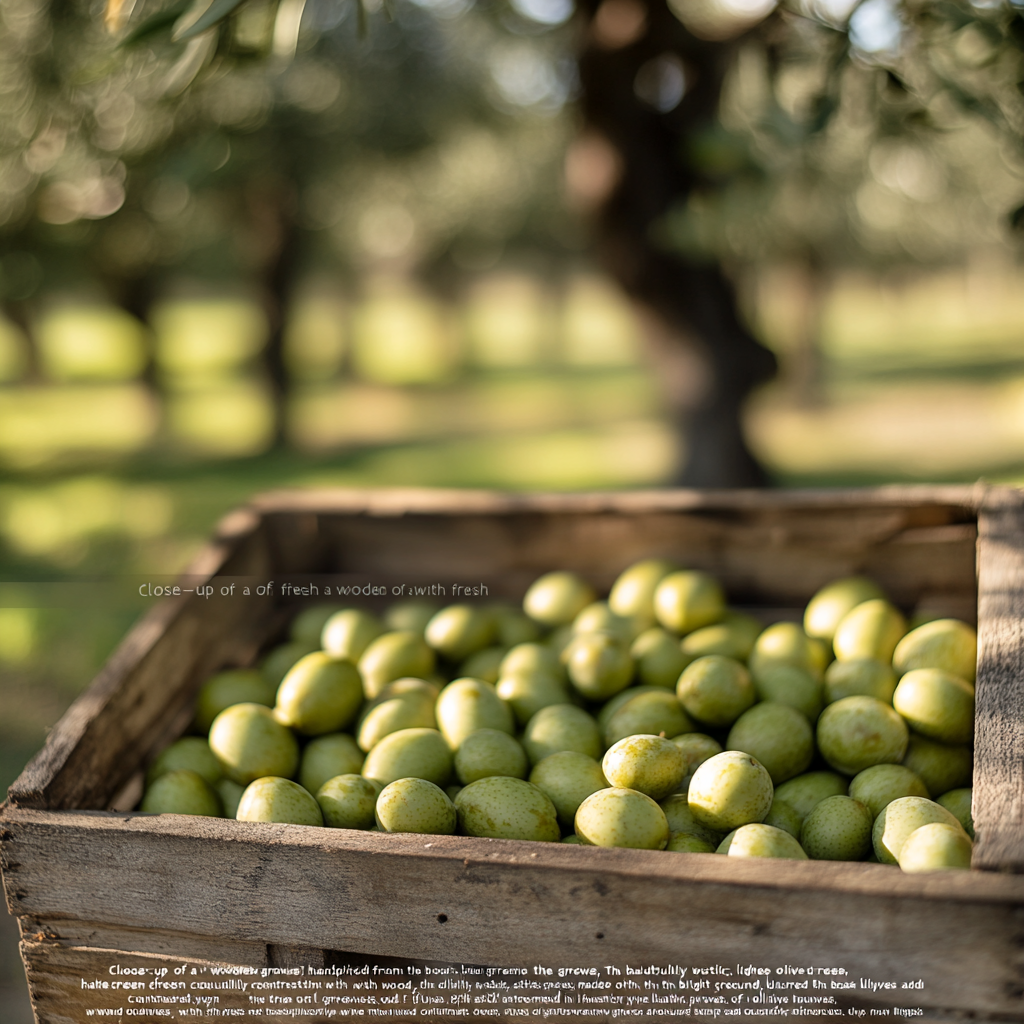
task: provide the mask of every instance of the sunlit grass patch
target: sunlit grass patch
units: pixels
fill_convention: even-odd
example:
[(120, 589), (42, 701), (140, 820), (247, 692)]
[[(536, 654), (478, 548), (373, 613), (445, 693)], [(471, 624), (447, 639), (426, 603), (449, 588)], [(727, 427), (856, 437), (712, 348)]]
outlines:
[(0, 384), (20, 379), (26, 372), (28, 367), (27, 350), (28, 343), (22, 331), (16, 326), (4, 317), (0, 315)]
[(160, 303), (154, 308), (151, 319), (156, 335), (156, 355), (159, 369), (173, 379), (230, 375), (254, 357), (266, 342), (268, 329), (265, 315), (255, 302), (242, 298), (205, 298), (175, 299)]
[(78, 381), (89, 380), (130, 381), (140, 373), (145, 365), (147, 342), (144, 328), (134, 317), (114, 306), (62, 302), (44, 310), (34, 327), (43, 370), (53, 381)]
[(624, 297), (604, 278), (589, 275), (576, 277), (570, 284), (561, 316), (560, 333), (562, 337), (563, 359), (568, 365), (589, 366), (629, 366), (638, 364), (640, 353), (640, 332), (635, 313)]
[(456, 329), (452, 314), (437, 301), (408, 282), (397, 279), (382, 279), (369, 284), (366, 296), (354, 307), (352, 319), (352, 360), (355, 371), (363, 380), (389, 384), (409, 384), (433, 382), (450, 378), (457, 370), (460, 356)]
[(766, 391), (750, 408), (746, 419), (754, 448), (771, 468), (785, 475), (829, 474), (856, 472), (888, 479), (976, 479), (992, 468), (1024, 462), (1024, 378), (1003, 385), (953, 384), (904, 384), (836, 389), (831, 401), (817, 408), (795, 408), (777, 391)]
[(315, 450), (357, 444), (390, 444), (462, 434), (493, 435), (511, 431), (553, 430), (582, 425), (606, 425), (619, 420), (657, 416), (659, 400), (649, 375), (633, 368), (619, 371), (600, 371), (548, 373), (537, 370), (470, 378), (446, 387), (403, 389), (350, 382), (299, 393), (291, 404), (290, 436), (303, 449)]
[(198, 454), (225, 456), (241, 456), (255, 454), (265, 450), (272, 440), (274, 413), (267, 389), (256, 382), (243, 380), (227, 380), (173, 393), (166, 399), (166, 413), (169, 432), (178, 444)]
[(311, 472), (294, 483), (316, 486), (474, 486), (521, 490), (573, 490), (657, 485), (670, 475), (678, 458), (677, 440), (664, 424), (654, 420), (638, 420), (582, 429), (508, 435), (486, 438), (465, 438), (362, 452), (341, 469)]
[(0, 663), (21, 664), (28, 662), (36, 649), (38, 610), (33, 608), (0, 607)]
[(67, 454), (80, 456), (95, 453), (129, 453), (141, 450), (154, 439), (159, 423), (159, 410), (146, 388), (138, 384), (118, 385), (77, 385), (6, 388), (0, 393), (0, 462), (15, 468), (34, 467)]
[(284, 357), (289, 373), (298, 381), (331, 379), (342, 369), (349, 343), (348, 330), (349, 309), (337, 293), (325, 292), (302, 295), (293, 305), (285, 332)]
[(95, 537), (121, 535), (131, 539), (144, 541), (164, 535), (171, 528), (173, 513), (172, 500), (166, 490), (157, 486), (127, 485), (110, 476), (89, 475), (41, 485), (14, 485), (0, 488), (0, 537), (8, 548), (23, 556), (65, 560)]
[(476, 365), (488, 368), (518, 368), (532, 366), (544, 361), (551, 363), (557, 360), (555, 328), (555, 311), (552, 300), (538, 280), (530, 275), (506, 272), (487, 275), (468, 292), (463, 308), (464, 327), (468, 341), (468, 358)]

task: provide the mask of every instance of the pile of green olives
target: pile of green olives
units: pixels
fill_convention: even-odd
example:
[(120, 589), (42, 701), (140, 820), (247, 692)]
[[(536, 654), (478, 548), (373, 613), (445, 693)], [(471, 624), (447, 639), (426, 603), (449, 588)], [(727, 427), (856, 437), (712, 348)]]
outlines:
[(576, 572), (547, 572), (529, 587), (520, 605), (399, 600), (379, 616), (361, 607), (310, 606), (294, 617), (288, 640), (267, 652), (258, 667), (225, 669), (205, 681), (198, 694), (193, 732), (165, 748), (149, 768), (142, 812), (217, 815), (245, 820), (392, 832), (449, 834), (750, 857), (875, 861), (913, 871), (969, 867), (972, 848), (971, 790), (976, 632), (958, 619), (909, 622), (873, 581), (856, 576), (830, 582), (809, 600), (802, 622), (770, 621), (730, 607), (716, 578), (660, 559), (647, 559), (625, 568), (604, 599)]

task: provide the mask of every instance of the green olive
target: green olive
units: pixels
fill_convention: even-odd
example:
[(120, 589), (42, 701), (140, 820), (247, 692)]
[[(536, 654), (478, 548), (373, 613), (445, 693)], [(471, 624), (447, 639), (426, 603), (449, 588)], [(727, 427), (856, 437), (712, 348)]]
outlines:
[(338, 774), (329, 779), (316, 791), (315, 796), (325, 823), (327, 827), (367, 830), (375, 823), (374, 811), (378, 794), (377, 787), (369, 780), (357, 774)]
[(254, 821), (316, 826), (323, 826), (323, 817), (316, 799), (304, 788), (297, 783), (281, 777), (264, 777), (255, 780), (248, 785), (240, 800), (235, 819), (242, 821)]
[(751, 707), (738, 718), (731, 728), (726, 741), (726, 749), (749, 753), (767, 769), (774, 785), (779, 785), (805, 771), (810, 764), (814, 753), (814, 736), (807, 718), (796, 709), (784, 704), (762, 702)]
[[(280, 681), (272, 682), (266, 673), (258, 669), (230, 669), (218, 673), (206, 681), (199, 690), (196, 707), (196, 725), (202, 732), (207, 733), (215, 717), (224, 709), (237, 703), (257, 703), (270, 707), (274, 705), (276, 688)], [(281, 679), (291, 665), (281, 671)], [(302, 655), (296, 652), (295, 661)], [(303, 649), (301, 653), (309, 653)]]
[(611, 746), (621, 739), (638, 734), (654, 734), (672, 738), (695, 730), (695, 726), (673, 693), (665, 689), (654, 692), (642, 693), (623, 703), (608, 719), (603, 731), (603, 739), (606, 745)]
[(385, 832), (400, 832), (442, 835), (454, 834), (457, 819), (455, 806), (443, 790), (429, 781), (417, 778), (404, 778), (395, 781), (384, 788), (377, 799), (375, 813), (378, 828)]
[(836, 658), (842, 661), (858, 658), (874, 658), (885, 663), (891, 662), (895, 648), (907, 631), (907, 623), (901, 612), (885, 599), (873, 599), (857, 605), (838, 624), (833, 642)]
[(609, 788), (597, 791), (583, 801), (576, 812), (574, 825), (576, 834), (586, 845), (660, 850), (666, 847), (669, 837), (668, 824), (663, 810), (650, 796), (628, 788)]
[(479, 779), (494, 776), (508, 776), (522, 779), (526, 777), (529, 767), (527, 756), (519, 742), (512, 735), (493, 729), (484, 728), (477, 730), (465, 738), (454, 754), (454, 770), (461, 784), (467, 785)]
[(816, 593), (806, 607), (804, 618), (804, 629), (808, 635), (831, 642), (839, 623), (843, 617), (864, 601), (886, 597), (884, 593), (872, 580), (865, 577), (848, 577), (831, 582)]
[(572, 829), (576, 812), (583, 801), (593, 793), (609, 787), (599, 763), (595, 759), (577, 751), (564, 750), (549, 755), (537, 762), (529, 776), (529, 781), (543, 791), (555, 806), (560, 824), (564, 830)]
[(424, 728), (411, 728), (397, 731), (386, 736), (368, 753), (363, 766), (363, 775), (380, 783), (385, 786), (399, 779), (413, 777), (426, 779), (438, 786), (447, 786), (452, 773), (453, 758), (451, 749), (439, 730)]
[(413, 631), (403, 630), (381, 634), (368, 645), (358, 663), (366, 697), (372, 699), (390, 682), (403, 677), (428, 678), (434, 669), (435, 657), (433, 650), (426, 644), (421, 635)]
[(353, 722), (363, 701), (363, 682), (353, 662), (345, 658), (337, 659), (324, 652), (314, 652), (299, 660), (289, 671), (278, 689), (274, 714), (281, 723), (305, 735), (319, 735), (335, 732), (345, 728)]
[(212, 723), (209, 739), (210, 746), (228, 777), (240, 785), (247, 785), (256, 779), (267, 776), (293, 777), (299, 764), (299, 751), (297, 742), (291, 731), (279, 722), (269, 708), (258, 704), (237, 704), (222, 711)]
[(668, 739), (654, 735), (632, 735), (618, 741), (606, 752), (602, 761), (602, 771), (611, 786), (641, 792), (657, 801), (665, 798), (676, 790), (686, 774), (686, 762), (680, 749)]
[(611, 588), (608, 600), (609, 607), (619, 616), (654, 620), (654, 594), (659, 584), (665, 577), (678, 570), (677, 566), (670, 562), (660, 559), (649, 559), (631, 565), (620, 574)]
[(301, 785), (314, 795), (330, 779), (336, 776), (361, 773), (365, 755), (350, 735), (343, 733), (334, 733), (318, 737), (307, 743), (302, 752), (298, 778)]
[(551, 800), (537, 787), (522, 779), (494, 776), (478, 780), (464, 787), (455, 799), (459, 828), (465, 835), (491, 838), (559, 842), (561, 838), (556, 809)]
[(972, 627), (958, 620), (948, 618), (931, 621), (912, 630), (901, 639), (893, 654), (893, 664), (897, 673), (901, 675), (916, 669), (929, 668), (938, 669), (973, 683), (976, 675), (977, 643), (977, 633)]
[(677, 696), (684, 709), (697, 720), (710, 726), (723, 727), (730, 726), (740, 715), (754, 704), (756, 697), (754, 687), (747, 669), (737, 661), (717, 655), (711, 655), (698, 659), (684, 670), (677, 685)]
[(338, 605), (318, 604), (305, 608), (296, 616), (291, 625), (290, 634), (290, 639), (297, 642), (318, 645), (326, 622), (340, 609)]
[(456, 679), (444, 688), (438, 697), (435, 709), (438, 727), (454, 751), (471, 734), (481, 728), (494, 729), (511, 735), (515, 730), (514, 718), (511, 708), (498, 696), (494, 687), (482, 680), (470, 679)]
[(424, 632), (424, 638), (431, 648), (450, 661), (460, 661), (488, 646), (494, 637), (494, 620), (484, 609), (468, 604), (454, 604), (440, 610), (428, 622)]
[(154, 761), (147, 772), (147, 784), (151, 784), (162, 775), (174, 770), (184, 769), (193, 771), (201, 776), (212, 787), (223, 775), (221, 767), (207, 740), (201, 737), (193, 737), (185, 736), (170, 744)]
[(582, 578), (573, 572), (561, 571), (548, 573), (535, 581), (524, 596), (523, 609), (529, 617), (545, 626), (552, 627), (569, 624), (588, 605), (596, 599), (594, 591)]
[(803, 822), (800, 837), (801, 844), (809, 857), (818, 860), (857, 861), (866, 859), (872, 848), (872, 832), (873, 816), (870, 809), (858, 800), (848, 796), (836, 795), (825, 799), (818, 804)]
[(434, 684), (420, 679), (406, 678), (393, 681), (385, 686), (376, 697), (365, 706), (360, 715), (357, 736), (359, 748), (367, 752), (388, 734), (405, 728), (437, 728), (434, 707), (440, 689)]
[(573, 750), (596, 759), (602, 755), (602, 746), (597, 721), (583, 709), (574, 705), (564, 704), (549, 706), (541, 709), (532, 717), (525, 728), (522, 741), (531, 762), (535, 765), (552, 754), (565, 750)]
[(639, 635), (632, 643), (630, 653), (636, 665), (636, 671), (641, 683), (674, 690), (682, 672), (695, 658), (683, 653), (677, 638), (660, 627), (652, 627)]
[(654, 607), (657, 621), (666, 628), (682, 635), (717, 622), (726, 615), (726, 602), (724, 593), (718, 582), (709, 574), (693, 570), (671, 573), (660, 581), (654, 595)]
[(320, 639), (322, 649), (335, 658), (347, 658), (354, 662), (358, 661), (369, 644), (384, 631), (384, 626), (374, 615), (359, 609), (347, 609), (337, 612), (328, 619), (324, 626)]
[(570, 681), (576, 690), (584, 697), (591, 700), (605, 700), (627, 687), (634, 673), (634, 664), (626, 644), (618, 638), (608, 633), (586, 633), (577, 635), (565, 651), (563, 656)]
[(198, 773), (187, 769), (172, 769), (162, 774), (151, 783), (145, 793), (139, 809), (144, 813), (167, 813), (202, 816), (220, 817), (223, 813), (221, 801), (218, 795)]

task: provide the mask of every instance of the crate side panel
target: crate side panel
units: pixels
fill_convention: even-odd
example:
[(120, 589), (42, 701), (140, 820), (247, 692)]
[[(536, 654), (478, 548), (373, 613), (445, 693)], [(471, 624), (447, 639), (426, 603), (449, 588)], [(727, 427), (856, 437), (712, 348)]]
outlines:
[(980, 518), (979, 573), (979, 653), (976, 695), (975, 761), (973, 815), (977, 840), (974, 855), (975, 867), (1024, 873), (1024, 500), (1019, 493), (1002, 491), (995, 494)]
[(114, 951), (123, 950), (159, 956), (185, 956), (206, 961), (261, 966), (267, 961), (267, 946), (261, 942), (248, 942), (226, 937), (182, 933), (156, 927), (150, 928), (127, 927), (58, 916), (42, 918), (25, 915), (18, 919), (22, 941), (37, 943), (58, 943), (62, 945)]
[[(174, 1019), (184, 1016), (206, 1021), (231, 1014), (280, 1023), (294, 1019), (294, 1008), (277, 1014), (267, 1003), (270, 996), (253, 990), (253, 982), (262, 976), (243, 974), (233, 978), (212, 974), (212, 969), (227, 963), (250, 964), (243, 955), (236, 960), (206, 961), (191, 954), (187, 937), (173, 960), (138, 953), (49, 943), (21, 943), (38, 1024), (84, 1024), (87, 1009), (123, 1018), (130, 991), (82, 989), (82, 980), (104, 979), (113, 957), (125, 969), (166, 972), (173, 983), (174, 969), (186, 966), (186, 984), (212, 978), (214, 988), (155, 993)], [(528, 1016), (552, 1017), (546, 1006), (536, 1007), (538, 983), (528, 974), (521, 982), (514, 977), (487, 977), (486, 968), (403, 958), (381, 958), (330, 952), (322, 959), (329, 964), (400, 972), (402, 993), (390, 996), (371, 975), (355, 974), (336, 984), (330, 977), (305, 977), (307, 998), (326, 1018), (362, 1021), (399, 1018), (389, 1010), (388, 999), (401, 1005), (405, 1013), (426, 1024), (458, 1020), (486, 1020), (504, 1024)], [(621, 1018), (663, 1014), (680, 1016), (679, 997), (650, 998), (645, 979), (626, 978), (635, 987), (614, 996), (614, 980), (593, 990), (571, 988), (574, 1004), (556, 1006), (561, 1019), (605, 1024)], [(989, 1013), (982, 1009), (921, 1009), (916, 992), (902, 992), (897, 1005), (913, 1004), (922, 1024), (948, 1024), (960, 1021), (1020, 1021), (1019, 1014)], [(861, 997), (828, 987), (809, 996), (833, 1000), (825, 1009), (836, 1015), (893, 1015), (892, 1001)], [(793, 996), (760, 990), (745, 1008), (756, 1007), (757, 1019), (773, 1024), (791, 1021)], [(625, 1005), (630, 993), (650, 999), (647, 1005), (627, 1010), (611, 1008)], [(422, 977), (424, 966), (443, 973), (443, 987)], [(700, 994), (707, 1002), (699, 1012), (711, 1017), (719, 996)], [(775, 1007), (785, 1000), (791, 1007), (777, 1014), (765, 1006), (768, 995), (775, 995)], [(599, 977), (616, 978), (605, 966)], [(146, 1004), (134, 1012), (148, 1017)], [(142, 997), (155, 1001), (148, 989)], [(818, 1019), (811, 1010), (806, 1019)], [(295, 963), (310, 963), (298, 956)], [(692, 998), (685, 990), (681, 1000)]]
[[(147, 953), (131, 949), (96, 948), (68, 945), (52, 940), (23, 939), (20, 946), (37, 1024), (81, 1024), (91, 1016), (86, 1009), (114, 1011), (116, 1019), (124, 1019), (131, 998), (158, 998), (160, 1002), (136, 1004), (131, 1010), (146, 1019), (154, 1019), (152, 1011), (171, 1011), (166, 1019), (177, 1020), (180, 1010), (188, 1012), (204, 1005), (248, 1007), (248, 999), (234, 991), (209, 990), (195, 993), (167, 988), (152, 992), (153, 971), (167, 970), (166, 985), (187, 984), (199, 978), (218, 984), (210, 969), (224, 963), (261, 967), (266, 964), (266, 949), (254, 956), (244, 943), (233, 948), (225, 941), (220, 948), (224, 955), (212, 960), (203, 955), (203, 944), (190, 941), (188, 936), (179, 936), (173, 954)], [(142, 992), (112, 988), (85, 988), (90, 984), (140, 980), (133, 974), (110, 975), (110, 968), (115, 965), (126, 971), (145, 971)], [(171, 968), (186, 966), (185, 980), (177, 982)], [(217, 1001), (205, 1004), (198, 1001), (204, 996)], [(174, 955), (174, 963), (168, 963), (168, 955)], [(181, 1004), (170, 1000), (184, 998)], [(209, 1019), (204, 1013), (199, 1020)], [(190, 974), (194, 968), (197, 978)]]
[(925, 981), (924, 1005), (960, 1012), (970, 1010), (1021, 1019), (1024, 884), (1015, 878), (966, 872), (940, 878), (916, 878), (874, 865), (742, 864), (709, 855), (672, 855), (635, 851), (604, 851), (534, 844), (419, 837), (322, 835), (320, 829), (230, 822), (197, 823), (196, 836), (154, 819), (102, 820), (102, 827), (70, 829), (7, 819), (5, 874), (13, 911), (42, 921), (74, 911), (84, 919), (143, 929), (157, 923), (170, 930), (291, 946), (311, 946), (450, 962), (531, 966), (537, 963), (573, 966), (749, 963), (775, 968), (791, 962), (841, 965), (853, 976)]
[(734, 600), (771, 604), (803, 603), (820, 586), (839, 576), (865, 572), (877, 578), (898, 603), (910, 608), (927, 594), (954, 594), (970, 608), (975, 601), (975, 524), (958, 522), (959, 510), (940, 510), (951, 521), (923, 527), (915, 522), (914, 510), (901, 508), (784, 509), (768, 508), (670, 513), (564, 512), (437, 516), (409, 515), (398, 518), (321, 516), (327, 571), (401, 578), (404, 574), (435, 575), (442, 579), (485, 579), (501, 588), (503, 596), (519, 596), (539, 573), (560, 567), (579, 571), (600, 588), (608, 588), (622, 569), (641, 558), (659, 556), (718, 575)]

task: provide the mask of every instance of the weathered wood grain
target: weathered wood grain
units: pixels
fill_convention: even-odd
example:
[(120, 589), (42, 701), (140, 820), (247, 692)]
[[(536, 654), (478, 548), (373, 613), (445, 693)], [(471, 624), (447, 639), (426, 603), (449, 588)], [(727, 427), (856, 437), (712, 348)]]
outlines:
[[(169, 1020), (178, 1020), (180, 1011), (200, 1011), (209, 1006), (246, 1008), (250, 1002), (243, 992), (217, 988), (189, 991), (186, 986), (193, 981), (201, 980), (213, 986), (232, 982), (210, 974), (210, 968), (226, 961), (204, 959), (188, 952), (188, 943), (174, 953), (172, 961), (166, 954), (69, 945), (50, 939), (25, 938), (20, 945), (37, 1024), (81, 1024), (95, 1018), (86, 1011), (90, 1009), (122, 1010), (120, 1019), (131, 1019), (124, 1011), (131, 1007), (136, 1013), (148, 1009), (171, 1010)], [(113, 965), (129, 971), (146, 971), (145, 975), (109, 973)], [(240, 946), (236, 958), (226, 962), (244, 964), (250, 962)], [(183, 965), (187, 968), (182, 978), (176, 978), (173, 971)], [(85, 987), (97, 983), (111, 986), (105, 989)], [(125, 984), (142, 986), (138, 989), (113, 987)], [(266, 962), (265, 954), (254, 966), (263, 966)], [(153, 973), (165, 970), (167, 974), (160, 978)], [(204, 1013), (198, 1020), (210, 1020)], [(146, 1016), (149, 1021), (159, 1018)]]
[(110, 951), (130, 951), (166, 957), (181, 957), (217, 963), (226, 963), (259, 967), (268, 963), (267, 944), (260, 942), (245, 942), (226, 937), (198, 935), (171, 931), (157, 927), (133, 928), (57, 916), (43, 919), (26, 915), (19, 918), (22, 941), (41, 943), (58, 943), (62, 945)]
[(979, 654), (976, 699), (975, 758), (973, 813), (977, 838), (973, 863), (979, 868), (1024, 872), (1024, 497), (1017, 491), (1002, 490), (993, 492), (982, 507), (979, 525)]
[[(329, 952), (328, 965), (344, 965), (357, 971), (336, 982), (330, 974), (305, 977), (318, 984), (312, 1002), (324, 1006), (332, 995), (368, 997), (376, 1003), (374, 1016), (348, 1008), (344, 1020), (399, 1019), (389, 1014), (383, 982), (387, 977), (402, 979), (401, 1006), (417, 1009), (416, 1020), (429, 1024), (452, 1020), (454, 1009), (464, 1021), (521, 1021), (524, 1006), (528, 1015), (552, 1019), (546, 1007), (553, 1006), (562, 1020), (604, 1023), (619, 1019), (628, 1001), (648, 1000), (647, 1005), (633, 1006), (629, 1014), (642, 1014), (649, 1008), (679, 1012), (679, 1004), (694, 992), (657, 978), (616, 976), (606, 967), (599, 970), (600, 988), (578, 988), (573, 980), (549, 980), (529, 970), (526, 976), (493, 975), (478, 966)], [(263, 967), (243, 954), (236, 959), (208, 960), (192, 955), (188, 938), (183, 935), (180, 950), (166, 957), (34, 939), (24, 940), (22, 947), (39, 1024), (82, 1024), (89, 1019), (88, 1009), (125, 1010), (129, 998), (158, 999), (178, 998), (177, 1009), (209, 1022), (203, 1007), (211, 1002), (218, 1018), (230, 1010), (261, 1010), (257, 1018), (272, 1024), (295, 1019), (273, 1011), (267, 1004), (269, 990), (253, 988), (264, 978), (261, 970), (224, 981), (225, 975), (214, 975), (212, 969), (226, 963)], [(892, 1009), (875, 1000), (828, 988), (828, 976), (812, 994), (833, 998), (832, 1011), (892, 1015)], [(149, 971), (143, 991), (83, 988), (82, 982), (112, 981), (110, 965)], [(914, 1017), (926, 1024), (1017, 1019), (980, 1011), (932, 1010), (926, 1007), (922, 1016)], [(173, 981), (182, 967), (184, 983), (203, 982), (217, 987), (149, 991), (149, 980), (161, 970)], [(783, 1014), (765, 1013), (766, 993), (781, 995), (762, 986), (747, 1005), (760, 1011), (758, 1019), (777, 1024), (793, 1020), (791, 1010)], [(920, 1011), (918, 993), (903, 991), (899, 1004)], [(519, 1007), (519, 1015), (508, 1015), (506, 1007)], [(675, 1018), (691, 1021), (705, 1018), (687, 1015)], [(433, 1012), (438, 1007), (448, 1008), (445, 1016)], [(433, 976), (421, 974), (425, 966), (433, 969)], [(809, 1015), (804, 1020), (832, 1019)], [(376, 975), (361, 973), (370, 970), (382, 972)], [(539, 1003), (540, 1013), (529, 1013)]]
[[(11, 809), (3, 815), (6, 882), (12, 911), (45, 923), (50, 916), (67, 919), (69, 906), (84, 919), (143, 929), (157, 919), (170, 931), (290, 946), (312, 945), (379, 955), (529, 967), (535, 964), (575, 966), (749, 963), (774, 968), (787, 963), (842, 966), (853, 975), (900, 981), (923, 978), (927, 989), (913, 998), (922, 1006), (1024, 1019), (1021, 945), (1024, 940), (1024, 878), (979, 872), (913, 877), (877, 865), (804, 862), (745, 863), (714, 857), (439, 837), (395, 836), (301, 827), (159, 816), (81, 815)], [(875, 996), (878, 1005), (899, 1000), (899, 993)]]
[(298, 509), (288, 510), (285, 498), (260, 500), (275, 549), (292, 553), (296, 570), (361, 574), (394, 581), (412, 575), (446, 581), (482, 578), (503, 597), (521, 594), (536, 575), (557, 565), (579, 570), (600, 587), (609, 585), (619, 571), (633, 560), (657, 553), (715, 573), (738, 603), (801, 603), (823, 583), (840, 575), (860, 572), (874, 575), (899, 603), (910, 607), (929, 594), (959, 594), (959, 605), (973, 604), (975, 543), (974, 503), (980, 492), (965, 489), (918, 492), (915, 504), (906, 492), (883, 489), (876, 492), (794, 492), (768, 499), (750, 492), (693, 495), (687, 492), (617, 495), (547, 496), (445, 495), (402, 492), (398, 497), (377, 492), (331, 493), (300, 498)]

